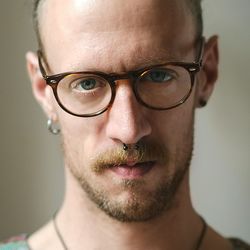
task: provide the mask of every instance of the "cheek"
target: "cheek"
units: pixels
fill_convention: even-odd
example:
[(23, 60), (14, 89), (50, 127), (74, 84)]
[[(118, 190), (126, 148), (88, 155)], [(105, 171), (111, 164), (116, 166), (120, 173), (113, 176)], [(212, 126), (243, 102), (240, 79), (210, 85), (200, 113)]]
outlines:
[(155, 118), (155, 138), (160, 139), (165, 146), (166, 147), (169, 161), (167, 166), (168, 170), (168, 175), (174, 175), (177, 170), (183, 169), (190, 164), (190, 160), (192, 156), (193, 146), (193, 130), (194, 114), (193, 109), (186, 107), (184, 103), (184, 107), (180, 107), (166, 112), (162, 114), (160, 119)]
[(168, 140), (171, 140), (171, 138), (177, 137), (184, 133), (190, 130), (190, 127), (193, 127), (194, 114), (196, 97), (197, 93), (196, 85), (195, 85), (191, 94), (184, 104), (181, 105), (175, 108), (169, 110), (156, 112), (152, 112), (151, 118), (151, 122), (155, 125), (155, 131), (160, 131), (165, 134), (166, 134)]
[(105, 123), (103, 115), (100, 116), (88, 118), (75, 117), (60, 110), (59, 118), (60, 126), (61, 126), (62, 138), (64, 145), (64, 149), (67, 150), (66, 154), (72, 154), (73, 159), (84, 158), (85, 161), (90, 158), (96, 150), (97, 143), (102, 140), (104, 128), (103, 127)]
[(157, 114), (152, 117), (152, 122), (154, 125), (154, 130), (156, 134), (157, 137), (162, 138), (165, 142), (166, 143), (170, 145), (171, 144), (173, 145), (180, 142), (183, 138), (184, 137), (188, 136), (193, 126), (193, 121), (194, 111), (193, 107), (184, 104), (184, 105), (178, 107), (174, 109), (157, 113)]

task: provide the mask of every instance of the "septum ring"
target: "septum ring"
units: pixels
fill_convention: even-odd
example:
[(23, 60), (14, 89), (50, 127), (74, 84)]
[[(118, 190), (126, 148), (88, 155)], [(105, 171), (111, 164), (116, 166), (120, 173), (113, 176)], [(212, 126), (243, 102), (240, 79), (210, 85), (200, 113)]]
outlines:
[(123, 143), (123, 150), (126, 151), (129, 149), (132, 149), (139, 150), (139, 145), (137, 144), (127, 144)]

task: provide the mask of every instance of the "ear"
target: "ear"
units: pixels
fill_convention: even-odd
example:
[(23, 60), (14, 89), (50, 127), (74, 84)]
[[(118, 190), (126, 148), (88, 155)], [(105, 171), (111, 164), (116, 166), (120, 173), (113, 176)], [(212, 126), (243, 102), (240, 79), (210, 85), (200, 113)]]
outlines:
[(28, 52), (26, 55), (26, 60), (27, 68), (31, 83), (32, 83), (32, 88), (34, 96), (41, 106), (48, 118), (53, 119), (51, 120), (56, 121), (57, 119), (54, 96), (53, 97), (53, 92), (50, 86), (47, 85), (41, 74), (38, 63), (38, 59), (36, 54), (32, 52)]
[(218, 64), (219, 60), (218, 45), (218, 38), (217, 36), (213, 36), (205, 43), (203, 59), (203, 66), (201, 70), (198, 75), (197, 81), (196, 94), (196, 107), (203, 107), (208, 101), (213, 91), (216, 81), (218, 77)]

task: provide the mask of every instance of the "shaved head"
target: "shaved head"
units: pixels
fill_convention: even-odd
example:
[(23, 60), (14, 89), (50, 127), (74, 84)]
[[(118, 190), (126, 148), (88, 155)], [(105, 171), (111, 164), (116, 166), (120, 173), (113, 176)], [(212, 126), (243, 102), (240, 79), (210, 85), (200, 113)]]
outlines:
[[(201, 37), (203, 32), (203, 21), (202, 14), (201, 1), (203, 0), (184, 0), (187, 4), (188, 7), (191, 12), (194, 19), (195, 24), (196, 28), (197, 37)], [(40, 7), (43, 2), (45, 2), (45, 0), (34, 0), (33, 3), (33, 19), (35, 31), (37, 36), (38, 42), (39, 47), (42, 48), (42, 40), (41, 38), (39, 25), (40, 25), (39, 21)]]
[[(48, 117), (53, 117), (60, 126), (65, 166), (69, 185), (76, 185), (85, 198), (108, 215), (121, 221), (145, 221), (164, 214), (175, 206), (182, 195), (188, 195), (188, 171), (192, 155), (194, 111), (203, 95), (202, 77), (205, 71), (201, 71), (196, 83), (191, 71), (184, 66), (199, 61), (202, 29), (200, 0), (185, 0), (179, 1), (161, 0), (36, 0), (34, 14), (39, 42), (42, 50), (41, 59), (46, 75), (58, 80), (56, 89), (47, 85), (38, 71), (33, 69), (38, 67), (36, 57), (32, 57), (32, 72), (36, 72), (36, 86), (41, 97), (43, 106)], [(183, 96), (189, 88), (189, 99), (179, 109), (163, 112), (148, 108), (138, 94), (140, 85), (143, 90), (143, 98), (158, 100), (168, 100), (168, 92), (176, 97)], [(114, 98), (104, 114), (88, 119), (80, 119), (68, 110), (60, 107), (67, 104), (71, 107), (80, 107), (85, 113), (85, 107), (102, 105), (106, 96)], [(121, 165), (119, 156), (124, 144), (141, 144), (143, 148), (156, 149), (157, 154), (152, 155), (149, 150), (140, 154), (150, 158), (135, 158), (130, 153)], [(152, 95), (151, 86), (157, 89), (157, 95)], [(74, 192), (70, 191), (71, 199), (77, 196)], [(163, 81), (166, 88), (162, 92)], [(137, 80), (131, 77), (137, 76), (140, 71)], [(161, 161), (162, 151), (165, 155)], [(165, 64), (164, 68), (158, 67)], [(115, 78), (119, 74), (119, 80)]]

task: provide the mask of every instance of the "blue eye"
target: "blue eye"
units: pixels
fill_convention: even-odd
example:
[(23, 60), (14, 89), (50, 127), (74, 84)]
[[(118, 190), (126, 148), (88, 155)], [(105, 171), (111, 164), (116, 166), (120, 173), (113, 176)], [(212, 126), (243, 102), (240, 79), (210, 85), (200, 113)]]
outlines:
[(91, 90), (95, 88), (97, 83), (95, 79), (91, 79), (91, 78), (89, 79), (85, 79), (80, 81), (76, 86), (77, 89), (80, 90)]
[(160, 70), (153, 70), (149, 72), (148, 73), (144, 78), (145, 80), (159, 83), (160, 82), (166, 82), (171, 80), (175, 77), (170, 72), (166, 70), (162, 70), (158, 69)]
[(107, 85), (108, 87), (108, 82), (104, 79), (98, 76), (84, 74), (80, 73), (76, 73), (71, 75), (67, 78), (64, 79), (64, 83), (66, 87), (67, 86), (69, 91), (79, 94), (92, 94), (96, 93), (101, 90), (99, 89), (105, 89)]

